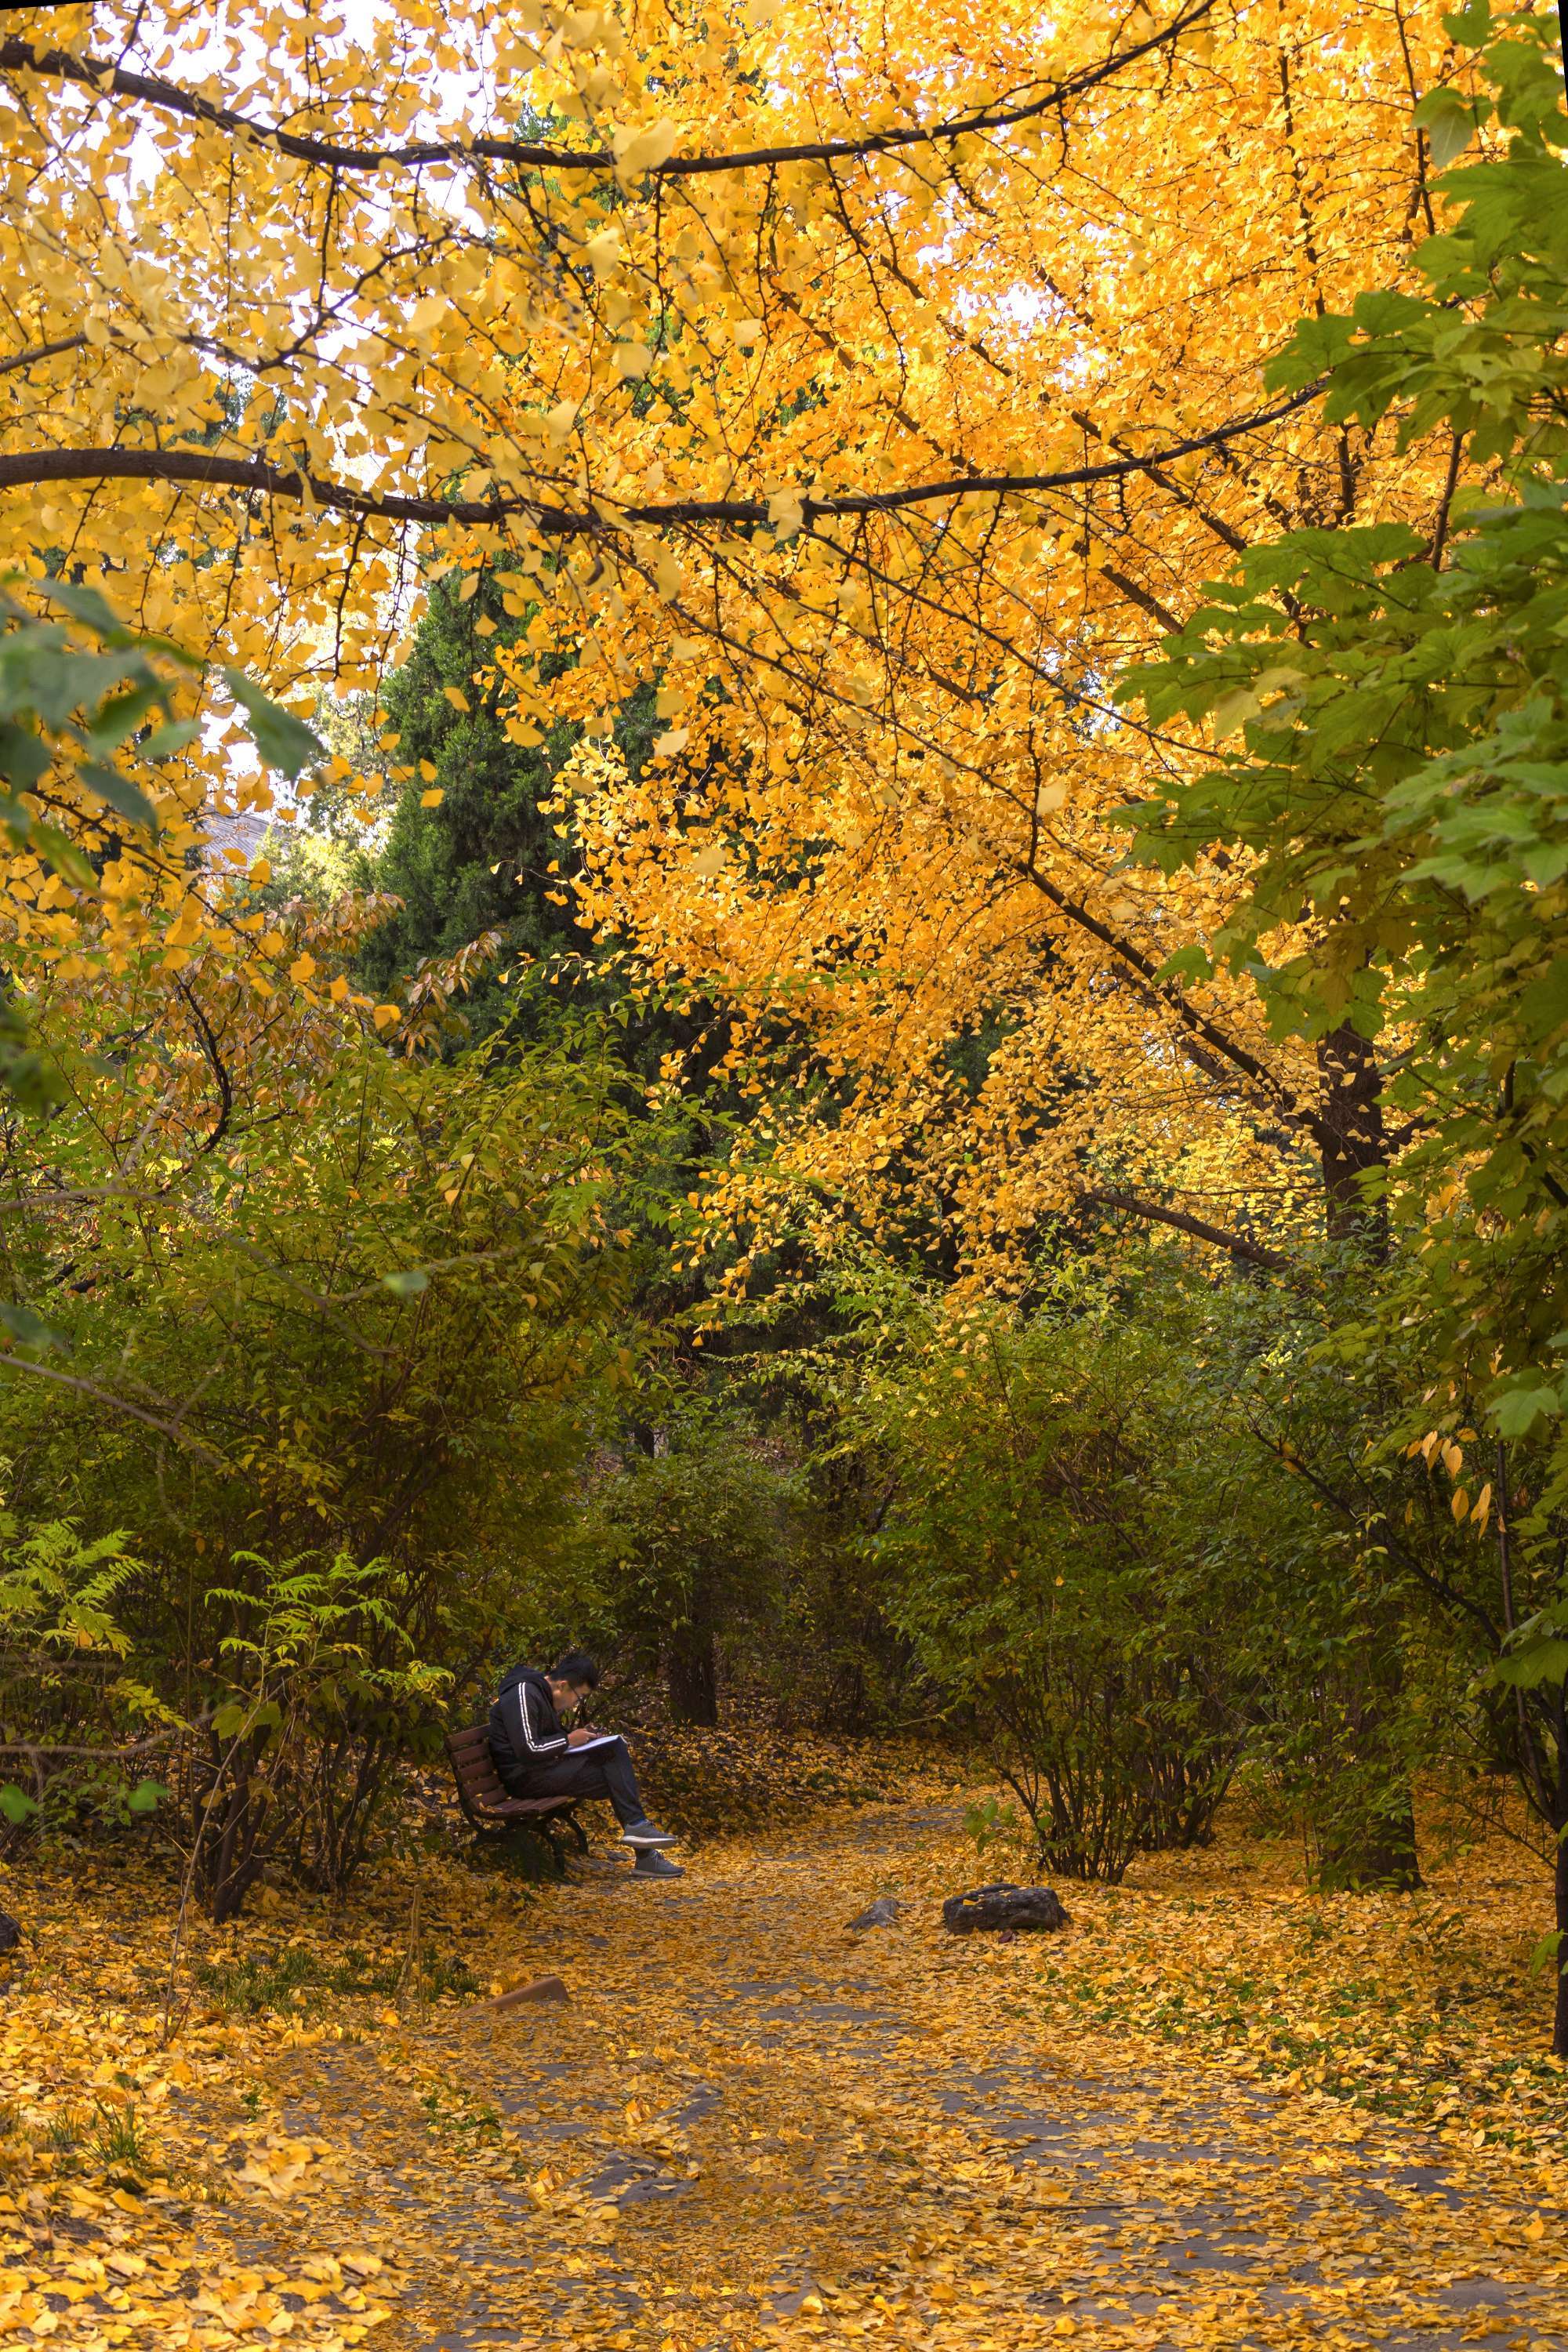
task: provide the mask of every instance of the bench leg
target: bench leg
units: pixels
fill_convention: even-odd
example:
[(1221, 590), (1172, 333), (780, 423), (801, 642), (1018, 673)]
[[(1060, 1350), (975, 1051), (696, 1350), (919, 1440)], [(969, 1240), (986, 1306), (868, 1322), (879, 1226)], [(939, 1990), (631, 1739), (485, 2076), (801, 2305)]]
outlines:
[(560, 1860), (552, 1843), (537, 1823), (511, 1823), (503, 1830), (482, 1836), (480, 1843), (503, 1855), (509, 1867), (519, 1872), (529, 1882), (535, 1883), (547, 1874), (561, 1875)]
[(589, 1840), (578, 1813), (574, 1811), (563, 1817), (575, 1840), (579, 1853), (585, 1855), (589, 1851)]

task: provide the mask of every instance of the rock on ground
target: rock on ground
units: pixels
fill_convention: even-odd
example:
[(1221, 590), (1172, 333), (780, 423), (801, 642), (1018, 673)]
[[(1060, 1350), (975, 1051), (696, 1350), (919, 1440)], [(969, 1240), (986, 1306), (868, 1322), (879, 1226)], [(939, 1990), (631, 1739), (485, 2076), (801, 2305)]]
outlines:
[(979, 1930), (1054, 1930), (1068, 1924), (1068, 1916), (1053, 1890), (1041, 1886), (1020, 1888), (1009, 1883), (984, 1886), (951, 1898), (942, 1906), (944, 1924), (951, 1932), (963, 1936)]

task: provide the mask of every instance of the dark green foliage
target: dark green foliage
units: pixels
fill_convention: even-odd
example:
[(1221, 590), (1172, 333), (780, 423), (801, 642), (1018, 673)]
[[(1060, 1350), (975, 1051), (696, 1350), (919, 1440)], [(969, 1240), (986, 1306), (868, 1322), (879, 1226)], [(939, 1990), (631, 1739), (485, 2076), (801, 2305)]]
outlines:
[[(391, 758), (416, 773), (403, 783), (374, 873), (374, 887), (398, 897), (404, 906), (370, 937), (359, 961), (365, 981), (384, 994), (426, 956), (450, 954), (490, 929), (504, 934), (507, 985), (492, 979), (479, 987), (468, 1009), (476, 1037), (507, 1023), (515, 1034), (541, 1035), (556, 1019), (552, 1007), (568, 999), (603, 1004), (609, 992), (595, 985), (590, 941), (573, 916), (564, 880), (574, 866), (568, 827), (543, 809), (577, 738), (576, 725), (562, 721), (534, 748), (508, 740), (495, 685), (481, 694), (473, 675), (520, 631), (487, 572), (467, 602), (451, 578), (435, 584), (408, 658), (386, 678), (381, 702), (388, 728), (400, 739)], [(651, 690), (630, 698), (616, 733), (633, 760), (645, 751), (653, 731)], [(447, 697), (450, 686), (472, 706), (461, 712)], [(484, 637), (475, 627), (481, 618), (496, 624), (496, 635)], [(436, 808), (421, 805), (431, 790), (443, 795)]]
[[(3, 1391), (25, 1535), (4, 1532), (0, 1612), (39, 1655), (17, 1712), (48, 1741), (118, 1748), (165, 1726), (174, 1737), (165, 1772), (214, 1916), (231, 1916), (268, 1864), (321, 1887), (342, 1885), (365, 1853), (402, 1759), (434, 1748), (457, 1676), (494, 1673), (589, 1580), (575, 1489), (617, 1355), (611, 1330), (625, 1266), (605, 1209), (620, 1119), (597, 1072), (533, 1055), (395, 1064), (368, 1039), (341, 1055), (313, 1109), (249, 1134), (242, 1167), (198, 1155), (153, 1251), (136, 1215), (95, 1222), (94, 1289), (60, 1293), (66, 1360), (86, 1390), (11, 1380)], [(52, 1219), (12, 1214), (5, 1235), (13, 1280), (47, 1288), (60, 1240)], [(83, 1527), (131, 1522), (146, 1532), (134, 1557), (118, 1541), (90, 1545), (34, 1507), (47, 1494), (68, 1495)], [(72, 1178), (97, 1197), (104, 1133), (85, 1121), (72, 1129)], [(85, 1039), (56, 1047), (73, 1087), (109, 1084)], [(62, 1805), (86, 1782), (76, 1769), (58, 1779)], [(12, 1172), (32, 1165), (24, 1131)]]
[[(551, 905), (549, 866), (561, 854), (550, 820), (540, 812), (575, 735), (563, 724), (536, 750), (507, 740), (493, 688), (482, 698), (471, 677), (515, 630), (502, 611), (500, 593), (485, 583), (464, 604), (449, 581), (436, 583), (408, 657), (385, 681), (382, 706), (388, 727), (399, 739), (394, 758), (417, 772), (403, 785), (376, 866), (376, 883), (402, 898), (405, 906), (369, 941), (362, 961), (366, 976), (384, 989), (427, 955), (449, 953), (489, 929), (504, 929), (510, 950), (539, 960), (575, 951), (582, 941), (566, 908)], [(447, 685), (463, 693), (473, 708), (462, 713), (445, 697)], [(486, 641), (474, 629), (480, 617), (498, 623), (498, 635)], [(421, 807), (422, 795), (432, 789), (443, 793), (438, 808)], [(421, 762), (435, 769), (434, 780), (418, 772)]]
[(797, 1546), (804, 1485), (782, 1448), (738, 1414), (704, 1410), (700, 1397), (669, 1398), (659, 1422), (637, 1433), (644, 1443), (623, 1445), (620, 1469), (597, 1497), (606, 1549), (618, 1558), (616, 1611), (619, 1629), (643, 1658), (662, 1666), (671, 1714), (678, 1721), (710, 1725), (718, 1722), (719, 1643), (760, 1649), (781, 1621)]
[[(1415, 1779), (1486, 1770), (1500, 1753), (1523, 1784), (1529, 1762), (1488, 1679), (1505, 1633), (1497, 1537), (1453, 1517), (1450, 1474), (1388, 1436), (1421, 1391), (1420, 1340), (1348, 1322), (1350, 1302), (1368, 1306), (1368, 1270), (1331, 1257), (1294, 1294), (1228, 1276), (1216, 1281), (1158, 1249), (1136, 1261), (1079, 1262), (1027, 1316), (989, 1307), (952, 1321), (937, 1298), (881, 1299), (876, 1364), (848, 1417), (888, 1471), (888, 1508), (869, 1544), (886, 1607), (950, 1706), (972, 1713), (1035, 1823), (1045, 1856), (1058, 1871), (1117, 1878), (1141, 1849), (1202, 1840), (1235, 1770), (1278, 1823), (1302, 1836), (1323, 1884), (1408, 1882), (1415, 1867), (1409, 1791)], [(1552, 1591), (1551, 1566), (1513, 1560), (1513, 1606), (1539, 1605)]]
[(1173, 1332), (1153, 1327), (1152, 1281), (1136, 1320), (1075, 1279), (1028, 1325), (985, 1315), (954, 1334), (917, 1307), (869, 1397), (870, 1424), (895, 1467), (899, 1490), (874, 1546), (892, 1577), (891, 1612), (938, 1685), (970, 1706), (1037, 1831), (1044, 1861), (1068, 1874), (1119, 1880), (1141, 1847), (1203, 1838), (1241, 1748), (1248, 1660), (1237, 1602), (1237, 1522), (1248, 1516), (1247, 1481), (1239, 1464), (1205, 1446), (1185, 1421)]

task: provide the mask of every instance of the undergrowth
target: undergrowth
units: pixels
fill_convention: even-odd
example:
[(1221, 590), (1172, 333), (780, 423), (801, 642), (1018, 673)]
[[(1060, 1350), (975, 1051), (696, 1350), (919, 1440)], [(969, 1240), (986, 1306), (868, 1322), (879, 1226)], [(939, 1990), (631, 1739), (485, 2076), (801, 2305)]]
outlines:
[(349, 1947), (336, 1962), (328, 1961), (302, 1945), (290, 1945), (272, 1953), (250, 1953), (239, 1958), (198, 1963), (195, 1979), (213, 2007), (228, 2014), (257, 2015), (302, 2007), (310, 1994), (397, 1996), (406, 1992), (425, 2000), (470, 1997), (479, 1990), (479, 1980), (460, 1957), (432, 1949), (422, 1949), (410, 1968), (405, 1957), (391, 1957), (378, 1962), (359, 1947)]

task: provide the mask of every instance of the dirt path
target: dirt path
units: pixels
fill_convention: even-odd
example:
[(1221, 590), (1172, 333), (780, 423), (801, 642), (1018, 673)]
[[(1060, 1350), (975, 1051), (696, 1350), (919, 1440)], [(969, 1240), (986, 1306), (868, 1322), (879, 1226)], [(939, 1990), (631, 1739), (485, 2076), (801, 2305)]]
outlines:
[[(1041, 1970), (1060, 1965), (1066, 1939), (956, 1940), (942, 1933), (933, 1894), (963, 1882), (963, 1860), (940, 1815), (880, 1808), (815, 1832), (795, 1851), (710, 1848), (678, 1886), (632, 1883), (617, 1858), (527, 1908), (519, 1931), (469, 1951), (480, 1977), (560, 1972), (572, 1991), (567, 2006), (467, 2011), (426, 2031), (280, 2054), (273, 2084), (279, 2127), (331, 2148), (306, 2211), (276, 2212), (290, 2240), (363, 2248), (387, 2317), (370, 2340), (395, 2352), (465, 2352), (486, 2346), (570, 2352), (747, 2352), (756, 2345), (879, 2340), (974, 2352), (1058, 2342), (1133, 2347), (1382, 2345), (1427, 2352), (1484, 2339), (1559, 2352), (1568, 2346), (1568, 2221), (1504, 2150), (1465, 2157), (1327, 2100), (1314, 2105), (1181, 2060), (1041, 2028), (1031, 1997)], [(852, 1936), (846, 1922), (889, 1890), (905, 1898), (897, 1925)], [(273, 2229), (235, 2209), (211, 2218), (233, 2257), (250, 2229)]]

